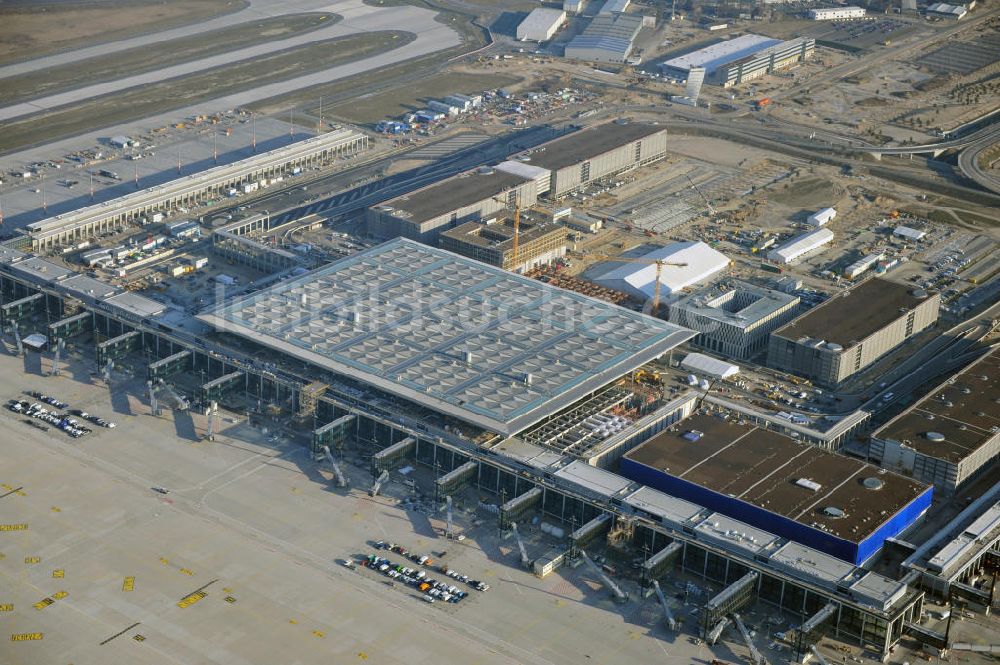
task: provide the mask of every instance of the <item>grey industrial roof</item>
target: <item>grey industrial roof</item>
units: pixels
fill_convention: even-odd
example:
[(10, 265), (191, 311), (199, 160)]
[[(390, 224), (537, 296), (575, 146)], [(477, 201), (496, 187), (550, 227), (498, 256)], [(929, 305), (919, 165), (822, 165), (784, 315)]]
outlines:
[(568, 42), (565, 48), (568, 56), (574, 49), (597, 49), (604, 50), (624, 58), (630, 51), (633, 41), (642, 27), (643, 17), (639, 15), (619, 14), (615, 15), (600, 15), (594, 18), (585, 30)]
[(557, 170), (589, 160), (615, 149), (659, 132), (666, 131), (663, 127), (642, 123), (624, 123), (610, 122), (572, 133), (544, 144), (544, 150), (536, 149), (531, 155), (531, 164), (551, 170)]
[(914, 287), (879, 278), (872, 278), (842, 294), (833, 297), (777, 330), (774, 335), (794, 341), (805, 337), (840, 344), (846, 348), (868, 337), (903, 315), (902, 307), (911, 310), (927, 299), (914, 294)]
[(552, 475), (562, 480), (573, 483), (604, 498), (610, 498), (618, 496), (633, 485), (632, 481), (612, 472), (593, 466), (579, 460), (575, 460)]
[(128, 314), (138, 318), (144, 318), (153, 317), (163, 313), (167, 308), (167, 306), (144, 296), (131, 292), (124, 292), (105, 299), (103, 302)]
[[(681, 320), (674, 321), (700, 330), (699, 323), (704, 324), (710, 321), (721, 321), (742, 329), (756, 324), (761, 320), (788, 305), (797, 304), (800, 300), (798, 296), (738, 281), (731, 287), (713, 288), (682, 298), (671, 304), (671, 309), (684, 310)], [(737, 303), (742, 305), (737, 309), (732, 306)], [(675, 316), (672, 310), (671, 319)]]
[[(873, 438), (898, 441), (926, 456), (958, 463), (998, 435), (1000, 423), (1000, 353), (993, 351), (975, 362), (947, 381), (931, 390), (918, 402), (872, 434)], [(942, 438), (928, 437), (930, 433), (940, 434)]]
[(530, 181), (529, 178), (501, 171), (493, 171), (487, 174), (471, 172), (458, 175), (436, 183), (422, 189), (380, 203), (377, 207), (391, 207), (396, 211), (392, 214), (405, 217), (414, 223), (430, 220), (457, 209), (483, 201)]
[(400, 238), (221, 306), (199, 317), (210, 324), (337, 373), (347, 375), (428, 407), (502, 434), (513, 434), (575, 402), (600, 387), (691, 338), (693, 333), (676, 325), (519, 276), (452, 253)]
[(97, 300), (105, 298), (114, 294), (118, 291), (114, 286), (105, 282), (83, 275), (78, 274), (60, 281), (58, 286), (77, 297), (89, 298)]

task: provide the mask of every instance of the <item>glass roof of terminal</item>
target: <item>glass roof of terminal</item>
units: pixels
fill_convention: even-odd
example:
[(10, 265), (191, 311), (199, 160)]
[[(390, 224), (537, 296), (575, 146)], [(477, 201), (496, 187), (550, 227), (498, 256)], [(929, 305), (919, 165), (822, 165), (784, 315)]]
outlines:
[(339, 374), (345, 375), (494, 431), (511, 435), (553, 413), (690, 338), (694, 333), (670, 323), (530, 279), (441, 250), (399, 238), (218, 307), (200, 317), (217, 328), (238, 334)]

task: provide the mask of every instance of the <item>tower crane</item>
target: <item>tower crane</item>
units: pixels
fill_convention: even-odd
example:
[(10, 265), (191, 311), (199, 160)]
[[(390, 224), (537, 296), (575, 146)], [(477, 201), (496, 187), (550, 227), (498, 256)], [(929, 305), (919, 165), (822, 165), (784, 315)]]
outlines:
[(662, 268), (665, 266), (678, 267), (685, 267), (689, 264), (681, 262), (670, 262), (660, 259), (637, 258), (603, 255), (591, 255), (594, 259), (618, 262), (638, 263), (656, 266), (653, 298), (651, 310), (652, 315), (656, 317), (659, 307)]
[(716, 210), (707, 197), (697, 186), (694, 182), (689, 175), (685, 174), (685, 176), (688, 180), (694, 190), (702, 197), (705, 202), (707, 206), (709, 211), (713, 216), (717, 214)]
[[(521, 209), (520, 202), (520, 195), (515, 193), (513, 207), (514, 211), (513, 220), (512, 264), (515, 268), (519, 265), (518, 261), (519, 257), (519, 233)], [(498, 196), (493, 199), (509, 208), (511, 204)]]

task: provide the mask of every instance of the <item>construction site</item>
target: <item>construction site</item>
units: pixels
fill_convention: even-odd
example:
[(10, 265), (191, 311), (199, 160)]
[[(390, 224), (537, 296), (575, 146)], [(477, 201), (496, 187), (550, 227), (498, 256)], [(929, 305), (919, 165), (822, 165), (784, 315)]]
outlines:
[[(422, 3), (248, 3), (227, 8), (207, 11), (205, 26), (181, 24), (163, 9), (164, 30), (81, 47), (81, 86), (69, 87), (72, 50), (0, 62), (0, 78), (11, 81), (0, 148), (10, 151), (0, 186), (0, 323), (7, 451), (0, 469), (0, 608), (11, 627), (0, 660), (15, 663), (473, 662), (536, 665), (580, 663), (992, 662), (1000, 644), (1000, 506), (994, 351), (1000, 325), (994, 70), (995, 7), (970, 7), (960, 20), (925, 8), (812, 20), (797, 4), (749, 8), (593, 0), (537, 9), (532, 3), (438, 0)], [(190, 83), (190, 91), (151, 113), (151, 97)], [(107, 68), (115, 53), (136, 53), (135, 72)], [(189, 58), (145, 46), (142, 40), (194, 48)], [(30, 95), (25, 85), (40, 70), (48, 82)], [(226, 78), (215, 99), (200, 83)], [(95, 112), (119, 104), (97, 131)], [(250, 87), (252, 67), (275, 67)]]

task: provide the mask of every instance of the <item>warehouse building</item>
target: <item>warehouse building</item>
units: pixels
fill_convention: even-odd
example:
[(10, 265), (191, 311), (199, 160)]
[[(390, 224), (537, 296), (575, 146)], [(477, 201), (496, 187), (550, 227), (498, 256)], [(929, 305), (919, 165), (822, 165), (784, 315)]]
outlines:
[(881, 550), (885, 540), (908, 532), (923, 516), (931, 503), (933, 487), (803, 443), (768, 430), (698, 413), (678, 423), (626, 454), (621, 461), (621, 473), (626, 477), (679, 498), (690, 501), (773, 534), (779, 535), (858, 566)]
[(959, 20), (965, 17), (968, 13), (967, 8), (963, 5), (958, 5), (938, 2), (928, 5), (926, 9), (926, 14), (931, 17), (944, 18), (955, 20)]
[(527, 41), (544, 42), (549, 40), (560, 28), (566, 21), (566, 12), (562, 10), (549, 8), (534, 8), (518, 26), (516, 30), (516, 36), (519, 41)]
[(831, 230), (821, 228), (798, 236), (781, 246), (768, 252), (768, 259), (780, 264), (788, 264), (811, 253), (831, 242), (835, 236)]
[(871, 435), (869, 457), (885, 468), (935, 485), (942, 492), (953, 493), (994, 465), (1000, 452), (1000, 354), (994, 350), (932, 390), (916, 403)]
[(820, 227), (824, 226), (835, 218), (837, 213), (835, 209), (828, 207), (811, 214), (807, 219), (807, 223), (811, 226)]
[(669, 321), (698, 332), (692, 343), (731, 358), (746, 359), (766, 349), (769, 334), (795, 317), (800, 300), (798, 296), (737, 281), (729, 285), (678, 299), (670, 304)]
[(667, 133), (664, 128), (649, 124), (612, 122), (591, 127), (551, 141), (530, 152), (530, 164), (551, 171), (551, 182), (547, 193), (550, 198), (559, 199), (593, 182), (628, 171), (664, 158), (667, 150)]
[(536, 180), (487, 168), (461, 174), (394, 198), (369, 208), (366, 212), (366, 227), (368, 232), (376, 237), (387, 238), (405, 237), (436, 246), (440, 233), (468, 221), (477, 221), (494, 216), (517, 205), (528, 208), (538, 200)]
[(515, 231), (512, 220), (489, 220), (485, 222), (468, 222), (440, 234), (439, 247), (454, 253), (514, 272), (523, 273), (535, 267), (548, 264), (566, 255), (567, 231), (562, 225), (549, 222), (520, 221), (516, 250), (514, 246)]
[(644, 302), (654, 297), (656, 284), (657, 267), (653, 262), (659, 260), (667, 264), (674, 263), (686, 265), (665, 265), (659, 270), (660, 292), (661, 298), (678, 293), (684, 289), (707, 281), (729, 267), (730, 259), (701, 241), (675, 242), (638, 257), (652, 262), (648, 264), (624, 262), (593, 279), (595, 283), (627, 294), (637, 301)]
[(926, 232), (903, 225), (895, 226), (895, 228), (891, 234), (895, 237), (915, 242), (923, 240), (926, 235)]
[(708, 46), (663, 62), (660, 66), (663, 76), (679, 81), (686, 81), (692, 68), (704, 68), (706, 72), (706, 82), (729, 87), (793, 66), (807, 59), (815, 49), (815, 40), (811, 38), (800, 38), (784, 41), (753, 34), (747, 34), (733, 39)]
[(623, 63), (630, 58), (634, 41), (643, 27), (644, 17), (637, 15), (620, 13), (618, 14), (602, 14), (595, 17), (585, 30), (567, 43), (564, 52), (565, 57), (595, 62)]
[(834, 388), (866, 368), (913, 336), (930, 327), (937, 321), (941, 296), (876, 277), (867, 280), (853, 288), (829, 299), (771, 334), (768, 347), (767, 366), (807, 377), (824, 386)]
[(865, 17), (867, 11), (863, 8), (854, 6), (846, 6), (848, 7), (818, 8), (809, 10), (809, 17), (813, 20), (837, 20), (856, 19)]
[(631, 4), (631, 0), (606, 0), (598, 13), (600, 15), (624, 13)]

